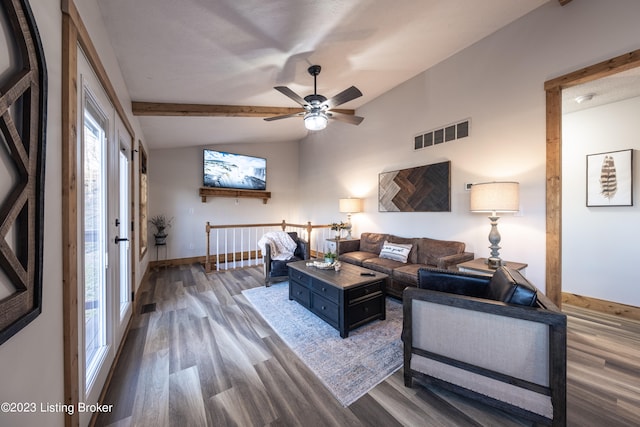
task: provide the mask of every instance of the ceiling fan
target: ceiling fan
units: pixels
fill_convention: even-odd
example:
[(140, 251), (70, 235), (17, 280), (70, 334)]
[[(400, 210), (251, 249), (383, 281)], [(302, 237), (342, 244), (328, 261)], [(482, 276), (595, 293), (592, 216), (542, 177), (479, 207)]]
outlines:
[(308, 68), (308, 73), (314, 77), (314, 93), (302, 98), (292, 90), (285, 86), (278, 86), (273, 88), (287, 96), (302, 106), (305, 111), (295, 113), (264, 118), (265, 121), (272, 121), (292, 117), (303, 117), (305, 126), (308, 130), (321, 130), (325, 128), (329, 119), (332, 119), (356, 125), (360, 124), (364, 118), (359, 116), (341, 113), (341, 112), (331, 110), (340, 105), (362, 96), (361, 91), (354, 86), (352, 86), (329, 99), (317, 93), (317, 77), (320, 73), (322, 67), (318, 65), (313, 65)]

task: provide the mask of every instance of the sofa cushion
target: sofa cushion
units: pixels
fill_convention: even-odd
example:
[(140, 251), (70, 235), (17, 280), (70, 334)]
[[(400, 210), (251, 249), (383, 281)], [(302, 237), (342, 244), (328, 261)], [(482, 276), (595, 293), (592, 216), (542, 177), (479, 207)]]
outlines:
[(414, 238), (408, 238), (400, 237), (392, 235), (389, 235), (387, 241), (391, 243), (400, 244), (411, 244), (411, 249), (408, 256), (407, 261), (409, 263), (417, 263), (418, 239)]
[(379, 257), (393, 260), (402, 262), (403, 263), (407, 263), (408, 257), (413, 245), (411, 244), (392, 243), (385, 241), (380, 252)]
[(363, 261), (362, 267), (369, 269), (387, 274), (391, 276), (394, 269), (401, 266), (406, 265), (399, 261), (392, 260), (378, 257), (373, 257), (375, 258), (370, 258)]
[(506, 267), (500, 267), (495, 272), (489, 284), (487, 298), (507, 303), (528, 306), (534, 306), (537, 299), (537, 289), (522, 276), (517, 270), (509, 269)]
[(362, 233), (360, 239), (360, 251), (365, 252), (369, 252), (375, 254), (376, 256), (379, 255), (381, 249), (384, 242), (388, 238), (388, 234), (372, 233)]
[(437, 267), (439, 258), (464, 252), (465, 246), (463, 242), (439, 240), (428, 238), (421, 238), (416, 240), (418, 240), (417, 263), (425, 264)]
[(393, 270), (392, 277), (395, 281), (401, 282), (405, 284), (409, 284), (414, 286), (418, 286), (418, 271), (419, 269), (427, 266), (423, 264), (405, 264), (405, 265), (398, 267)]
[(347, 262), (358, 266), (362, 266), (363, 261), (370, 258), (376, 258), (377, 254), (369, 252), (361, 251), (355, 251), (351, 252), (348, 252), (341, 255), (337, 258), (341, 261)]

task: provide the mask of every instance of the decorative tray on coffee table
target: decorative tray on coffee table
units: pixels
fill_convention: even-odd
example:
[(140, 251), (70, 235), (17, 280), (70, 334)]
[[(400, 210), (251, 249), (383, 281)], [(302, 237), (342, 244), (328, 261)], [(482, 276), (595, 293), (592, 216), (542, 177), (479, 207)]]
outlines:
[(326, 270), (334, 269), (335, 267), (335, 262), (331, 263), (322, 261), (310, 261), (305, 264), (309, 267), (314, 267), (319, 269)]

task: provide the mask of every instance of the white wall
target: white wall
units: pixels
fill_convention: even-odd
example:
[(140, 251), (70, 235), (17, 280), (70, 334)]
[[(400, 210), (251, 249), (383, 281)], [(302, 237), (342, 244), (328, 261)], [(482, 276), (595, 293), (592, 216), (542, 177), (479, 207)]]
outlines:
[[(579, 0), (562, 7), (552, 0), (524, 17), (365, 105), (356, 112), (366, 120), (358, 127), (333, 122), (325, 131), (314, 133), (301, 142), (301, 215), (315, 222), (338, 220), (337, 199), (349, 195), (365, 197), (365, 212), (354, 216), (355, 232), (383, 231), (405, 236), (423, 236), (464, 241), (476, 257), (487, 256), (489, 222), (483, 215), (468, 213), (468, 193), (463, 190), (464, 183), (506, 179), (521, 182), (521, 216), (504, 215), (499, 222), (503, 248), (500, 253), (504, 259), (528, 263), (527, 275), (539, 288), (545, 289), (545, 93), (542, 85), (549, 79), (637, 48), (640, 32), (635, 19), (640, 13), (640, 2), (629, 0), (606, 2), (595, 0)], [(377, 211), (377, 180), (380, 172), (445, 161), (452, 161), (451, 185), (452, 209), (451, 213), (383, 213)], [(469, 117), (472, 118), (471, 137), (418, 151), (412, 150), (414, 134)], [(319, 188), (316, 183), (321, 177), (326, 184)]]
[[(640, 293), (638, 287), (640, 272), (634, 265), (640, 258), (640, 250), (637, 243), (640, 239), (638, 195), (638, 174), (640, 141), (637, 136), (637, 119), (640, 115), (640, 97), (563, 115), (563, 183), (565, 190), (562, 197), (563, 209), (563, 291), (640, 307)], [(633, 149), (633, 195), (634, 207), (586, 207), (586, 155), (628, 149)]]
[[(61, 91), (62, 71), (61, 62), (62, 54), (61, 47), (62, 17), (59, 1), (53, 0), (45, 1), (31, 0), (30, 3), (42, 41), (48, 75), (48, 96), (46, 142), (45, 215), (44, 230), (44, 266), (42, 314), (6, 342), (0, 346), (0, 402), (34, 402), (38, 405), (36, 413), (5, 413), (0, 411), (0, 426), (64, 426), (64, 418), (62, 412), (40, 412), (40, 404), (64, 403), (63, 354), (62, 255), (61, 157), (62, 146), (61, 135)], [(129, 98), (112, 51), (103, 29), (95, 0), (75, 0), (101, 56), (105, 61), (105, 66), (123, 105), (129, 105)], [(147, 264), (146, 258), (136, 266), (137, 274), (135, 283), (139, 284)], [(137, 120), (130, 115), (130, 120), (139, 139), (141, 134)]]
[(206, 203), (202, 203), (198, 193), (203, 184), (203, 147), (153, 150), (149, 152), (149, 183), (150, 217), (161, 214), (174, 219), (172, 227), (168, 229), (167, 252), (162, 249), (156, 253), (153, 234), (156, 228), (149, 224), (149, 247), (151, 260), (156, 260), (156, 256), (172, 259), (196, 257), (206, 255), (206, 240), (205, 227), (207, 220), (213, 225), (229, 224), (280, 223), (283, 219), (289, 222), (298, 222), (298, 142), (282, 142), (271, 144), (243, 144), (213, 145), (206, 147), (216, 150), (267, 158), (267, 191), (271, 191), (271, 198), (266, 205), (259, 199), (241, 199), (212, 197), (208, 198)]

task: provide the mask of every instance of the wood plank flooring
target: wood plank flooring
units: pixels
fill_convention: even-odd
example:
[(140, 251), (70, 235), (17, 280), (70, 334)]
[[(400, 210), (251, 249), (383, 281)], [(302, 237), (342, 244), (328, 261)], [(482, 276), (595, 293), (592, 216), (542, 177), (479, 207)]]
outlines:
[(573, 306), (565, 305), (563, 309), (568, 315), (568, 357), (567, 375), (568, 403), (567, 412), (570, 423), (577, 426), (640, 426), (640, 322), (621, 318), (615, 316)]
[[(262, 286), (262, 270), (258, 267), (214, 273), (207, 276), (199, 264), (167, 268), (153, 272), (138, 293), (137, 309), (104, 403), (115, 405), (113, 412), (101, 415), (94, 420), (96, 426), (306, 426), (526, 426), (530, 423), (432, 386), (404, 387), (401, 369), (346, 409), (342, 407), (329, 392), (253, 309), (240, 292), (244, 289)], [(565, 310), (569, 315), (568, 358), (568, 426), (640, 426), (640, 323), (567, 306)]]

